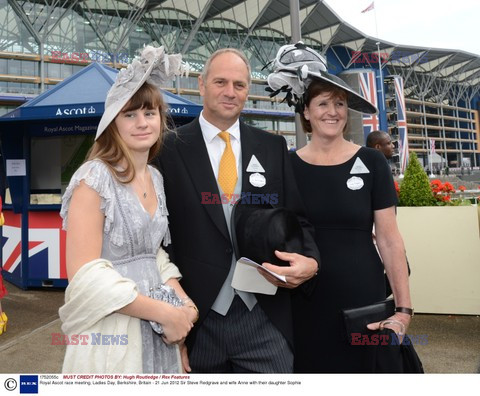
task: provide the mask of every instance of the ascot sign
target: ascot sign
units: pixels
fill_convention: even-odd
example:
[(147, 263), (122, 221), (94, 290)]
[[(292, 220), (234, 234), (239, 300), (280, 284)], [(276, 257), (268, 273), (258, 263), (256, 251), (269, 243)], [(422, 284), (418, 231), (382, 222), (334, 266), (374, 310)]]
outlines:
[(58, 116), (62, 116), (66, 115), (67, 116), (78, 115), (95, 114), (96, 112), (95, 107), (91, 106), (87, 109), (86, 105), (85, 107), (75, 108), (66, 108), (62, 109), (58, 107), (55, 115)]

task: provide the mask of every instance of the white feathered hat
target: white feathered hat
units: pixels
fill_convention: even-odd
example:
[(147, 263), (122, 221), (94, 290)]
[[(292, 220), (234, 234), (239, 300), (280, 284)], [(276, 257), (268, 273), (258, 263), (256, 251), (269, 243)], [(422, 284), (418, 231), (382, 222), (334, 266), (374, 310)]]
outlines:
[(167, 55), (163, 46), (157, 48), (152, 46), (146, 46), (142, 51), (139, 57), (135, 59), (127, 68), (120, 70), (113, 85), (108, 92), (105, 104), (105, 109), (97, 129), (95, 140), (97, 140), (122, 109), (146, 81), (158, 87), (158, 89), (168, 81), (178, 75), (188, 72), (188, 65), (182, 63), (182, 59), (181, 54)]

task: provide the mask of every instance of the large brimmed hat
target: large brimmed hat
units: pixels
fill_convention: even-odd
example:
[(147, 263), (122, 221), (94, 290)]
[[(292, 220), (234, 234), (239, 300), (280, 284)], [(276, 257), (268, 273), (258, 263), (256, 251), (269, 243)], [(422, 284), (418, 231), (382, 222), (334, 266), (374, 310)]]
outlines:
[(157, 48), (152, 46), (146, 46), (142, 51), (139, 57), (134, 60), (128, 67), (119, 71), (115, 82), (109, 90), (105, 103), (105, 109), (102, 117), (99, 123), (95, 140), (97, 140), (107, 127), (115, 118), (121, 110), (146, 81), (147, 82), (158, 87), (158, 89), (169, 80), (188, 71), (188, 66), (182, 63), (182, 58), (180, 54), (167, 55), (163, 46)]
[(267, 91), (271, 92), (269, 97), (273, 97), (281, 93), (285, 93), (284, 100), (298, 112), (303, 112), (304, 102), (304, 95), (311, 82), (315, 80), (320, 80), (342, 89), (346, 92), (347, 96), (348, 107), (352, 110), (368, 114), (377, 114), (377, 108), (353, 89), (344, 81), (338, 77), (327, 72), (327, 64), (325, 58), (312, 49), (306, 46), (301, 41), (296, 44), (282, 46), (277, 53), (276, 58), (270, 63), (273, 63), (273, 72), (268, 76), (267, 80), (268, 86)]
[(234, 249), (237, 258), (246, 257), (260, 264), (267, 262), (281, 266), (288, 266), (289, 263), (277, 258), (274, 252), (276, 250), (293, 253), (303, 254), (303, 231), (296, 215), (291, 211), (285, 208), (275, 208), (270, 204), (251, 204), (243, 203), (240, 199), (234, 206), (231, 217), (231, 230)]

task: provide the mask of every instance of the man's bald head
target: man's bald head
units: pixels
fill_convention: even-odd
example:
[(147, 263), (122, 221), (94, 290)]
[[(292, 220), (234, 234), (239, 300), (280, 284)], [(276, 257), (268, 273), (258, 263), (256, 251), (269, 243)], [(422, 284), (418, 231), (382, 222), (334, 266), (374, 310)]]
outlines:
[(376, 149), (382, 152), (387, 159), (392, 159), (394, 152), (394, 146), (390, 136), (388, 133), (381, 131), (372, 131), (367, 137), (366, 145), (368, 147)]

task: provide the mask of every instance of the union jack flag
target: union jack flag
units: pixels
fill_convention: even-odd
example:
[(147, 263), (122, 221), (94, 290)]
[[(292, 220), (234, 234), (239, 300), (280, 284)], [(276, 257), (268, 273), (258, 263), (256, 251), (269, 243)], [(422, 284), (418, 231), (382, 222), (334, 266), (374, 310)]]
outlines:
[(408, 140), (407, 125), (403, 81), (402, 77), (398, 76), (394, 76), (395, 95), (397, 106), (397, 124), (399, 135), (399, 146), (400, 168), (402, 174), (404, 173), (408, 162), (409, 152)]
[[(377, 96), (375, 74), (372, 70), (367, 72), (359, 73), (358, 74), (360, 90), (360, 94), (367, 100), (377, 107)], [(370, 132), (374, 131), (379, 129), (379, 121), (378, 116), (374, 114), (370, 115), (364, 114), (362, 121), (365, 140)]]
[(361, 11), (361, 13), (365, 13), (374, 9), (374, 2), (372, 2), (368, 7)]
[(435, 139), (430, 139), (430, 145), (431, 155), (435, 154), (436, 150), (435, 145)]
[[(66, 269), (65, 250), (66, 233), (61, 229), (62, 225), (62, 220), (57, 212), (30, 212), (29, 217), (28, 244), (28, 266), (22, 266), (22, 260), (21, 215), (8, 211), (4, 211), (5, 223), (3, 227), (2, 250), (3, 267), (4, 271), (12, 275), (12, 279), (33, 279), (41, 281), (52, 279), (67, 279)], [(23, 273), (22, 267), (27, 270), (27, 273)]]

